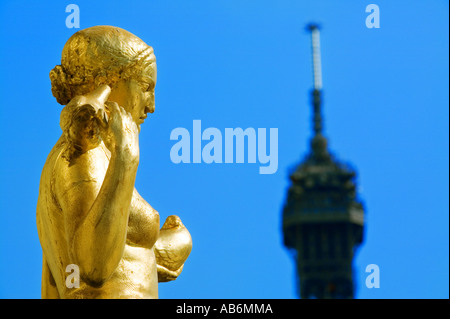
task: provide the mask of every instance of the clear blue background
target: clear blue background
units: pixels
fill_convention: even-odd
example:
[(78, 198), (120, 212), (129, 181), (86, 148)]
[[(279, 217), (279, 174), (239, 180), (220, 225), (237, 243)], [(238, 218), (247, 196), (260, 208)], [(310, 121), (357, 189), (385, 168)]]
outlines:
[[(0, 173), (0, 298), (39, 298), (42, 254), (36, 230), (35, 214), (40, 174), (48, 154), (60, 135), (59, 117), (62, 107), (53, 99), (48, 73), (58, 63), (64, 43), (77, 30), (65, 28), (66, 4), (75, 3), (80, 7), (81, 28), (105, 24), (121, 27), (135, 34), (154, 47), (158, 65), (158, 82), (156, 88), (156, 111), (145, 123), (141, 132), (141, 158), (136, 185), (139, 191), (160, 213), (163, 221), (170, 214), (178, 214), (190, 231), (195, 243), (182, 275), (174, 282), (160, 284), (160, 298), (296, 298), (294, 262), (282, 244), (281, 213), (287, 188), (289, 169), (304, 157), (311, 134), (311, 112), (309, 92), (312, 83), (309, 34), (303, 28), (310, 20), (321, 23), (325, 129), (331, 150), (342, 160), (351, 162), (357, 169), (360, 195), (367, 206), (365, 241), (355, 258), (357, 298), (449, 298), (449, 190), (448, 1), (376, 1), (380, 9), (381, 29), (367, 29), (365, 23), (367, 1), (57, 1), (1, 1), (0, 8), (0, 136), (1, 140)], [(169, 139), (171, 130), (180, 126), (191, 130), (193, 119), (201, 119), (203, 128), (279, 128), (279, 169), (275, 175), (258, 175), (259, 164), (173, 164), (168, 154), (174, 142)], [(365, 288), (365, 267), (373, 262), (381, 268), (380, 289)]]

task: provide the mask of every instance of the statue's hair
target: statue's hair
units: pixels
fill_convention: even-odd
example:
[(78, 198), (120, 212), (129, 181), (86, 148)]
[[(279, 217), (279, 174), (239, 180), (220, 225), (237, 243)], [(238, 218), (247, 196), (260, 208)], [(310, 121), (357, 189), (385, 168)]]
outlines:
[(50, 78), (52, 86), (52, 92), (58, 103), (65, 105), (75, 96), (87, 94), (104, 83), (112, 87), (120, 80), (138, 79), (143, 70), (151, 73), (151, 67), (156, 61), (153, 48), (131, 33), (118, 27), (106, 26), (94, 26), (77, 32), (69, 38), (64, 47), (62, 53), (61, 64), (54, 67), (50, 72)]

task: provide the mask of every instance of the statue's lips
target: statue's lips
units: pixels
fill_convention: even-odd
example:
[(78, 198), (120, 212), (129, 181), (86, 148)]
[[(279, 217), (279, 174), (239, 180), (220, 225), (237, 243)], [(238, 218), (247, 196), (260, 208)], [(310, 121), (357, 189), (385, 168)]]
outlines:
[(140, 120), (141, 124), (144, 123), (144, 122), (147, 117), (147, 115), (145, 115), (141, 117), (140, 116)]

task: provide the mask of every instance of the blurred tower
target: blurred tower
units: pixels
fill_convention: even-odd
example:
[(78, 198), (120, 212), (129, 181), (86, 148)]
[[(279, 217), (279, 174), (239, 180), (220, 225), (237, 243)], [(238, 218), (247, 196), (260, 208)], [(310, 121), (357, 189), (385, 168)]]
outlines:
[(284, 244), (294, 252), (299, 280), (301, 298), (354, 298), (354, 291), (352, 262), (355, 249), (362, 241), (364, 222), (364, 209), (356, 194), (356, 172), (348, 166), (336, 160), (327, 147), (327, 140), (322, 134), (321, 95), (322, 84), (321, 75), (320, 46), (320, 36), (318, 27), (314, 25), (307, 26), (311, 32), (314, 79), (314, 88), (312, 92), (313, 118), (313, 136), (310, 142), (310, 150), (303, 162), (300, 163), (290, 177), (292, 183), (288, 191), (287, 198), (283, 212), (283, 222)]

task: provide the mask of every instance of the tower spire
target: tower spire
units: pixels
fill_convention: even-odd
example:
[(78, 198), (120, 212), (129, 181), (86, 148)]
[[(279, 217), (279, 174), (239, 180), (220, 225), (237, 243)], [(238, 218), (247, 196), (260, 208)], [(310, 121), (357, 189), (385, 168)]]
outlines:
[(320, 35), (319, 26), (315, 24), (308, 24), (308, 28), (311, 32), (311, 43), (312, 53), (313, 71), (314, 89), (320, 91), (322, 88), (322, 77), (321, 66), (320, 43)]
[(313, 156), (318, 157), (326, 157), (328, 153), (327, 150), (327, 140), (322, 136), (323, 124), (321, 105), (322, 101), (321, 97), (322, 93), (322, 72), (321, 63), (320, 40), (320, 35), (319, 26), (316, 24), (310, 24), (306, 27), (311, 33), (311, 49), (312, 59), (313, 81), (312, 99), (313, 113), (313, 127), (314, 135), (311, 141), (311, 145)]
[(313, 113), (313, 127), (315, 135), (320, 134), (322, 131), (321, 99), (322, 81), (321, 59), (320, 50), (320, 35), (319, 26), (316, 24), (309, 24), (307, 27), (311, 34), (311, 47), (312, 59), (313, 79), (314, 87), (312, 91)]
[(300, 297), (305, 298), (354, 298), (353, 268), (352, 264), (355, 250), (362, 242), (364, 225), (364, 206), (357, 196), (356, 173), (351, 167), (337, 160), (327, 149), (327, 140), (322, 134), (321, 96), (322, 84), (319, 29), (317, 25), (311, 24), (307, 26), (311, 34), (313, 71), (314, 86), (312, 92), (313, 116), (313, 124), (314, 134), (310, 141), (311, 145), (311, 150), (305, 158), (295, 169), (290, 176), (291, 183), (283, 210), (283, 229), (285, 246), (294, 252), (299, 279)]

